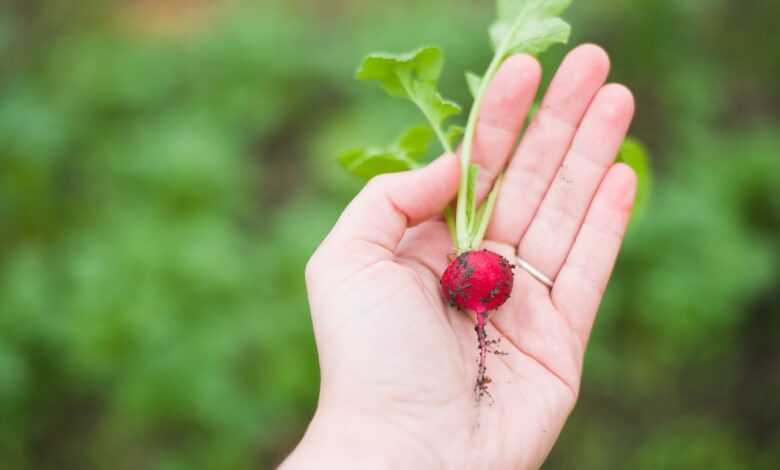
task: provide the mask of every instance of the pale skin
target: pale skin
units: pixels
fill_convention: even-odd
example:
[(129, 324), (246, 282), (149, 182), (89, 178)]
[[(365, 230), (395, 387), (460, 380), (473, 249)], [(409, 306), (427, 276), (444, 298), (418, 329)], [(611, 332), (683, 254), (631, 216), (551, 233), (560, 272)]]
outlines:
[(571, 52), (560, 66), (531, 125), (520, 135), (538, 88), (542, 70), (531, 56), (519, 55), (507, 59), (490, 87), (480, 114), (473, 157), (482, 169), (478, 192), (484, 196), (501, 170), (507, 171), (484, 246), (512, 260), (516, 253), (556, 282), (550, 289), (518, 267), (511, 299), (492, 315), (487, 331), (506, 355), (490, 355), (487, 365), (492, 398), (476, 403), (477, 350), (473, 316), (452, 309), (441, 298), (438, 281), (455, 249), (441, 214), (458, 190), (459, 166), (456, 156), (446, 154), (421, 170), (377, 177), (352, 201), (308, 264), (306, 277), (322, 376), (318, 408), (305, 436), (281, 468), (288, 470), (316, 468), (417, 469), (535, 469), (544, 462), (577, 400), (585, 350), (596, 313), (611, 274), (630, 215), (636, 189), (636, 176), (628, 166), (613, 163), (635, 112), (632, 94), (621, 84), (605, 84), (610, 64), (606, 53), (595, 45), (582, 45)]

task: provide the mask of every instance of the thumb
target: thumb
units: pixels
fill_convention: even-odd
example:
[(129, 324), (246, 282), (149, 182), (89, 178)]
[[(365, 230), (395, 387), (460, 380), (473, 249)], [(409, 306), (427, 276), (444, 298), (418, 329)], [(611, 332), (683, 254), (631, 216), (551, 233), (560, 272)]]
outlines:
[(408, 227), (418, 224), (439, 215), (456, 195), (459, 182), (459, 165), (457, 157), (452, 154), (445, 154), (424, 168), (407, 172), (381, 175), (373, 178), (346, 208), (328, 238), (327, 243), (333, 246), (341, 246), (348, 250), (354, 250), (353, 242), (358, 241), (367, 243), (392, 253), (395, 249)]

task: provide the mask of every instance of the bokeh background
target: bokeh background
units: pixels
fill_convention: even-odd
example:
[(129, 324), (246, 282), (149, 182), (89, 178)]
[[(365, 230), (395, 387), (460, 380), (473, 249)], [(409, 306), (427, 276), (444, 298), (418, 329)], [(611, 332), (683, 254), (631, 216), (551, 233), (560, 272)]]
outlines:
[[(375, 49), (403, 50), (430, 43), (441, 44), (449, 58), (442, 86), (447, 96), (469, 102), (461, 70), (483, 71), (491, 55), (485, 31), (494, 9), (491, 1), (296, 0), (283, 2), (177, 1), (3, 0), (0, 4), (0, 466), (4, 469), (272, 469), (298, 441), (317, 401), (318, 372), (302, 276), (306, 260), (361, 182), (341, 173), (335, 155), (354, 144), (385, 142), (417, 115), (413, 108), (351, 78), (361, 56)], [(637, 93), (638, 115), (632, 133), (650, 148), (656, 187), (642, 218), (634, 221), (589, 348), (581, 399), (545, 469), (777, 469), (780, 465), (780, 66), (779, 2), (728, 0), (578, 0), (566, 16), (574, 26), (573, 42), (598, 42), (612, 54), (614, 80), (628, 84)], [(557, 47), (543, 57), (547, 80), (569, 47)]]

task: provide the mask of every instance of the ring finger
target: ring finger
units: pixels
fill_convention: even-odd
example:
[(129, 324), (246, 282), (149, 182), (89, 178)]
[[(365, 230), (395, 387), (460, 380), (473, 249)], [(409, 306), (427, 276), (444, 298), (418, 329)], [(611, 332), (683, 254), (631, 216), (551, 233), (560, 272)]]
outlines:
[(633, 116), (634, 102), (631, 92), (622, 85), (611, 84), (602, 88), (594, 99), (577, 131), (571, 146), (552, 184), (528, 229), (518, 247), (518, 256), (554, 280), (568, 254), (597, 189), (614, 160), (624, 139)]

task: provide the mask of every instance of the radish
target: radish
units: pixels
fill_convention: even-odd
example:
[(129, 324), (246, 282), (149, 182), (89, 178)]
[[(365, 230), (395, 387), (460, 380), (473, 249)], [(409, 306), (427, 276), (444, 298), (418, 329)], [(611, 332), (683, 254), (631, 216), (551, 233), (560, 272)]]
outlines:
[(496, 53), (483, 77), (466, 71), (466, 82), (474, 100), (465, 128), (453, 125), (445, 126), (446, 120), (461, 113), (461, 106), (443, 97), (436, 88), (443, 68), (443, 53), (438, 47), (424, 47), (405, 54), (374, 53), (366, 57), (356, 73), (358, 79), (376, 81), (391, 95), (409, 100), (418, 107), (427, 121), (427, 126), (415, 126), (406, 131), (393, 143), (387, 146), (352, 149), (342, 154), (339, 160), (346, 169), (356, 175), (368, 178), (380, 173), (415, 169), (421, 166), (420, 160), (427, 155), (432, 141), (436, 138), (445, 152), (452, 153), (462, 135), (462, 149), (460, 153), (461, 178), (456, 207), (447, 209), (445, 216), (458, 255), (441, 276), (441, 290), (444, 301), (460, 310), (474, 315), (479, 355), (475, 390), (478, 400), (488, 394), (487, 385), (491, 381), (486, 374), (486, 357), (490, 346), (499, 343), (487, 339), (485, 327), (490, 313), (504, 304), (512, 293), (513, 283), (512, 265), (498, 254), (480, 249), (502, 180), (500, 175), (485, 201), (479, 206), (475, 192), (479, 167), (471, 162), (477, 119), (488, 87), (503, 62), (511, 55), (519, 53), (539, 54), (554, 44), (567, 42), (571, 27), (558, 16), (568, 7), (571, 0), (497, 0), (498, 15), (489, 32)]
[(446, 269), (440, 280), (442, 294), (452, 307), (475, 314), (475, 330), (477, 334), (479, 355), (478, 364), (478, 374), (475, 387), (478, 399), (487, 394), (487, 384), (491, 382), (487, 375), (486, 360), (489, 346), (491, 342), (487, 340), (486, 327), (489, 312), (497, 309), (509, 299), (513, 288), (514, 276), (511, 265), (504, 257), (487, 250), (465, 252), (457, 257)]
[(443, 295), (450, 305), (464, 311), (471, 312), (478, 316), (484, 316), (489, 312), (496, 309), (505, 303), (511, 295), (513, 284), (513, 277), (512, 266), (505, 258), (493, 252), (486, 250), (466, 252), (457, 257), (448, 267), (443, 274), (440, 281)]

